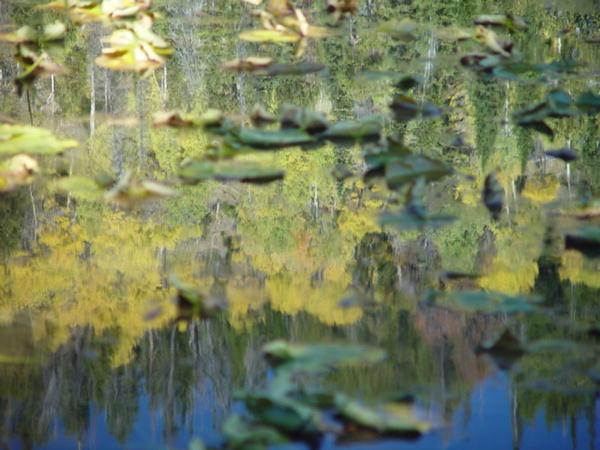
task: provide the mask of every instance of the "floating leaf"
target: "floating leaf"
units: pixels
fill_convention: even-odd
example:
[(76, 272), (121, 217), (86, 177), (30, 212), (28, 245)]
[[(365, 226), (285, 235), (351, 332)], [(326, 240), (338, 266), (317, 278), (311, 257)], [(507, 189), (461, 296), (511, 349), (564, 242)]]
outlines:
[(493, 55), (482, 53), (472, 53), (461, 57), (460, 62), (463, 66), (476, 71), (485, 73), (492, 74), (496, 67), (500, 65), (502, 61), (501, 57), (497, 55)]
[(436, 117), (441, 115), (442, 111), (434, 105), (430, 103), (420, 103), (410, 97), (403, 95), (399, 95), (394, 98), (390, 106), (395, 116), (398, 121), (408, 121), (420, 116), (424, 118)]
[(496, 292), (468, 291), (444, 293), (431, 293), (427, 300), (431, 302), (433, 305), (462, 311), (492, 313), (503, 313), (507, 314), (518, 313), (526, 313), (538, 310), (539, 299), (525, 296), (513, 296)]
[(400, 159), (390, 161), (385, 170), (385, 176), (389, 189), (396, 189), (408, 183), (423, 177), (426, 181), (436, 181), (452, 173), (452, 170), (440, 161), (421, 155), (410, 154)]
[(212, 318), (227, 308), (227, 303), (225, 299), (205, 295), (195, 287), (181, 281), (176, 276), (171, 276), (169, 279), (170, 284), (177, 290), (176, 302), (179, 312), (181, 318), (189, 318), (194, 317), (206, 319)]
[(266, 111), (261, 105), (258, 104), (254, 106), (250, 116), (251, 121), (254, 126), (261, 126), (267, 124), (274, 123), (278, 120), (276, 116)]
[(596, 95), (589, 91), (588, 91), (581, 94), (576, 101), (575, 104), (582, 113), (591, 115), (600, 113), (600, 95)]
[(381, 361), (386, 357), (386, 353), (376, 348), (361, 346), (326, 344), (305, 345), (288, 343), (284, 341), (274, 341), (264, 346), (263, 351), (271, 363), (277, 367), (287, 370), (306, 372), (317, 372), (339, 367), (363, 365), (370, 365)]
[(72, 21), (79, 24), (102, 21), (106, 18), (101, 8), (102, 0), (56, 0), (43, 5), (40, 5), (35, 8), (42, 10), (49, 10), (61, 12), (66, 12)]
[(273, 64), (273, 59), (268, 57), (247, 57), (245, 58), (237, 58), (233, 60), (223, 63), (222, 66), (224, 69), (237, 71), (240, 72), (252, 72), (265, 68)]
[(38, 35), (32, 27), (28, 26), (23, 26), (14, 32), (10, 33), (0, 33), (0, 42), (12, 43), (13, 44), (34, 43), (38, 39)]
[(514, 114), (517, 124), (527, 127), (531, 127), (553, 138), (553, 130), (543, 121), (547, 118), (559, 118), (572, 117), (581, 113), (575, 106), (575, 104), (569, 94), (562, 90), (553, 90), (547, 95), (545, 100), (540, 103), (519, 111)]
[(527, 29), (528, 26), (524, 19), (518, 16), (511, 14), (496, 14), (492, 15), (483, 15), (477, 16), (474, 20), (475, 25), (492, 26), (501, 26), (506, 28), (512, 31), (519, 31)]
[(281, 115), (281, 128), (296, 128), (304, 131), (312, 135), (321, 133), (327, 130), (330, 126), (323, 114), (306, 109), (292, 106), (285, 106)]
[(343, 16), (348, 15), (352, 15), (356, 13), (358, 6), (358, 0), (327, 0), (327, 12), (333, 15), (335, 20), (340, 20)]
[(73, 140), (63, 140), (56, 137), (49, 131), (44, 129), (30, 126), (4, 124), (0, 124), (0, 155), (12, 155), (22, 153), (32, 155), (53, 155), (61, 153), (68, 149), (76, 147), (79, 144)]
[(282, 170), (263, 166), (257, 164), (220, 162), (215, 163), (209, 162), (191, 162), (184, 165), (180, 170), (179, 175), (185, 183), (196, 183), (212, 179), (220, 181), (235, 181), (244, 183), (263, 184), (283, 179), (285, 174)]
[(111, 20), (130, 19), (137, 18), (138, 14), (149, 9), (151, 5), (151, 0), (103, 0), (101, 7), (102, 7), (102, 13)]
[(554, 158), (560, 159), (565, 162), (571, 162), (577, 160), (578, 156), (576, 152), (569, 148), (563, 148), (561, 149), (547, 150), (544, 155)]
[(404, 42), (411, 42), (417, 39), (416, 33), (418, 28), (418, 24), (410, 18), (404, 18), (399, 21), (389, 21), (379, 26), (377, 30), (382, 33), (388, 34), (395, 39)]
[(66, 27), (61, 21), (57, 21), (46, 25), (39, 32), (29, 26), (24, 26), (11, 33), (0, 33), (0, 42), (5, 42), (15, 44), (33, 44), (38, 45), (63, 40), (66, 35)]
[(308, 144), (315, 142), (316, 138), (302, 130), (290, 128), (289, 129), (273, 130), (252, 129), (248, 128), (241, 128), (236, 132), (234, 136), (241, 144), (258, 149), (265, 149), (289, 147)]
[(84, 200), (95, 201), (101, 199), (105, 193), (104, 188), (95, 180), (90, 178), (78, 176), (70, 176), (72, 177), (67, 177), (57, 180), (55, 186), (58, 191), (69, 193), (75, 197)]
[(55, 22), (44, 26), (43, 31), (41, 38), (42, 42), (51, 42), (63, 40), (66, 36), (67, 30), (65, 24), (59, 21)]
[(430, 423), (417, 418), (412, 407), (404, 403), (389, 403), (377, 408), (367, 406), (342, 394), (336, 394), (334, 402), (337, 414), (345, 421), (366, 429), (372, 430), (382, 434), (404, 436), (418, 436), (427, 432), (432, 428)]
[(199, 116), (173, 111), (163, 111), (154, 113), (153, 118), (153, 126), (158, 127), (184, 128), (197, 127), (216, 127), (221, 126), (225, 118), (221, 111), (213, 109), (209, 109)]
[(292, 75), (302, 75), (320, 72), (324, 70), (326, 66), (322, 64), (305, 61), (293, 64), (273, 64), (261, 70), (257, 70), (257, 74), (267, 76)]
[(367, 165), (367, 169), (364, 175), (364, 179), (367, 180), (376, 177), (381, 177), (385, 176), (386, 166), (392, 162), (396, 161), (400, 161), (411, 154), (411, 150), (404, 146), (401, 139), (392, 136), (385, 138), (383, 145), (368, 146), (363, 155), (365, 162)]
[(143, 181), (136, 179), (131, 173), (126, 173), (114, 186), (111, 190), (106, 193), (104, 197), (107, 202), (114, 203), (122, 207), (130, 208), (141, 202), (175, 195), (176, 193), (173, 189), (151, 181)]
[(20, 186), (28, 185), (32, 182), (35, 175), (39, 174), (40, 170), (37, 161), (27, 155), (18, 155), (0, 163), (0, 192), (6, 192), (11, 191)]
[(489, 50), (502, 56), (507, 58), (511, 56), (513, 44), (507, 41), (501, 41), (497, 34), (493, 31), (489, 29), (482, 26), (477, 26), (475, 32), (474, 39), (486, 46)]
[(504, 200), (504, 190), (497, 179), (496, 174), (493, 172), (488, 174), (484, 182), (483, 197), (483, 201), (486, 207), (490, 212), (494, 220), (498, 220), (502, 211)]
[(380, 116), (371, 116), (355, 121), (344, 121), (333, 124), (323, 133), (319, 137), (332, 140), (376, 140), (380, 138), (382, 129), (381, 120)]
[(255, 42), (262, 43), (266, 42), (277, 43), (296, 43), (301, 39), (301, 35), (292, 31), (284, 30), (280, 31), (276, 30), (262, 29), (256, 29), (243, 32), (239, 35), (240, 39), (251, 42)]
[(258, 449), (267, 448), (271, 446), (288, 442), (287, 438), (275, 428), (260, 423), (250, 422), (238, 415), (231, 415), (225, 422), (223, 426), (223, 433), (229, 447), (236, 449)]
[(163, 66), (166, 62), (166, 58), (172, 54), (173, 50), (167, 42), (152, 32), (152, 19), (132, 23), (129, 27), (115, 30), (108, 39), (108, 47), (102, 50), (102, 55), (96, 58), (96, 64), (109, 70), (122, 71), (132, 71), (142, 73), (146, 73)]
[(407, 192), (406, 197), (406, 205), (404, 209), (398, 213), (388, 213), (380, 215), (380, 223), (383, 225), (391, 225), (404, 230), (442, 227), (454, 221), (455, 217), (447, 215), (437, 215), (431, 214), (427, 211), (424, 200), (426, 185), (426, 179), (421, 177), (413, 182)]
[(452, 42), (462, 41), (472, 39), (474, 36), (474, 32), (470, 29), (466, 29), (454, 26), (450, 26), (446, 27), (442, 27), (435, 30), (435, 34), (437, 38), (443, 41)]
[(584, 227), (566, 234), (565, 243), (565, 248), (576, 250), (591, 258), (596, 258), (600, 257), (600, 227), (594, 227), (590, 226), (588, 227)]
[(300, 435), (313, 434), (320, 431), (324, 428), (323, 424), (324, 420), (323, 415), (319, 410), (296, 400), (291, 397), (268, 393), (252, 393), (243, 396), (246, 407), (250, 412), (259, 422), (291, 434)]
[(499, 337), (493, 341), (485, 343), (477, 349), (480, 352), (490, 354), (501, 368), (508, 369), (512, 364), (516, 360), (525, 354), (528, 350), (526, 348), (507, 328)]
[(475, 273), (462, 272), (452, 271), (445, 271), (440, 274), (440, 278), (444, 280), (466, 280), (464, 279), (471, 280), (476, 279), (481, 277), (481, 274)]

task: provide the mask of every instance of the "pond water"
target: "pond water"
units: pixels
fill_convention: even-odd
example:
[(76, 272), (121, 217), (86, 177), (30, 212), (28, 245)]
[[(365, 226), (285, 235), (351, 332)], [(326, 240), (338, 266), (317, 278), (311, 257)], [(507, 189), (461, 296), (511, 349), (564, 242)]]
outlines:
[[(600, 260), (564, 247), (564, 234), (582, 224), (569, 214), (591, 204), (600, 191), (600, 114), (549, 120), (554, 137), (514, 123), (513, 112), (542, 101), (552, 88), (562, 88), (575, 98), (586, 91), (600, 92), (600, 4), (596, 1), (505, 0), (501, 1), (362, 0), (355, 15), (343, 18), (329, 37), (308, 40), (301, 59), (324, 64), (327, 69), (313, 74), (268, 76), (223, 70), (223, 61), (262, 54), (287, 63), (298, 60), (296, 45), (242, 42), (239, 33), (260, 26), (247, 3), (233, 0), (155, 0), (156, 30), (175, 50), (167, 64), (144, 76), (104, 69), (94, 63), (110, 30), (97, 22), (69, 27), (59, 59), (69, 71), (38, 80), (27, 95), (17, 96), (14, 80), (19, 71), (12, 45), (0, 44), (0, 117), (33, 124), (80, 144), (62, 155), (40, 158), (42, 173), (33, 184), (0, 195), (0, 449), (181, 449), (224, 446), (222, 425), (233, 412), (243, 414), (247, 407), (237, 394), (262, 389), (274, 375), (261, 350), (275, 339), (311, 344), (326, 343), (371, 345), (386, 350), (387, 358), (376, 365), (340, 369), (315, 382), (375, 404), (412, 394), (419, 416), (433, 424), (432, 430), (414, 439), (375, 436), (363, 441), (346, 434), (327, 433), (309, 444), (291, 442), (276, 448), (420, 449), (600, 449), (600, 330)], [(405, 191), (389, 189), (381, 179), (363, 180), (365, 142), (325, 143), (309, 150), (297, 147), (239, 155), (239, 159), (283, 168), (285, 179), (265, 184), (212, 181), (182, 186), (175, 177), (183, 160), (207, 156), (222, 137), (201, 129), (153, 128), (152, 117), (156, 111), (176, 110), (198, 115), (213, 107), (246, 125), (256, 103), (275, 113), (288, 103), (321, 112), (331, 122), (381, 115), (385, 135), (400, 134), (407, 147), (455, 169), (453, 174), (427, 184), (425, 196), (428, 211), (457, 217), (445, 226), (405, 230), (382, 224), (379, 213), (397, 211)], [(445, 40), (449, 27), (471, 28), (477, 14), (516, 13), (528, 22), (526, 31), (496, 33), (511, 38), (525, 62), (566, 64), (569, 70), (544, 70), (491, 77), (460, 66), (461, 55), (482, 49), (479, 43)], [(178, 195), (125, 208), (55, 190), (54, 181), (59, 176), (123, 175), (129, 171), (141, 178), (162, 181), (176, 189)], [(428, 298), (468, 290), (500, 293), (543, 303), (532, 312), (472, 308), (446, 307)], [(227, 300), (228, 309), (209, 320), (178, 321), (173, 274), (209, 296)], [(388, 104), (400, 93), (399, 74), (414, 76), (419, 82), (409, 95), (442, 108), (441, 117), (395, 121)], [(33, 10), (33, 1), (0, 0), (0, 33), (25, 24), (49, 23), (63, 15)], [(542, 342), (537, 349), (506, 361), (476, 350), (508, 329), (522, 342)], [(480, 198), (487, 174), (494, 171), (504, 196), (500, 217), (495, 221)], [(309, 23), (330, 24), (324, 1), (297, 1)], [(544, 156), (544, 150), (574, 148), (580, 159), (569, 163)], [(356, 175), (343, 179), (331, 175), (341, 165)], [(447, 271), (479, 274), (477, 278), (443, 275)]]

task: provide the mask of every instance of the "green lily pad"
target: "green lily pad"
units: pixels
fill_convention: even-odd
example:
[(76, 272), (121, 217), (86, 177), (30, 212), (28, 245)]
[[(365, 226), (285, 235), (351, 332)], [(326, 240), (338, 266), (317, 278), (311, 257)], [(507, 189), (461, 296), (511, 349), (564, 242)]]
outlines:
[(20, 125), (0, 124), (0, 155), (26, 154), (33, 155), (53, 155), (63, 153), (65, 150), (79, 146), (77, 142), (73, 140), (65, 140), (57, 138), (50, 131), (40, 128), (30, 126)]
[(496, 174), (493, 172), (486, 176), (483, 193), (483, 201), (486, 207), (490, 212), (494, 220), (498, 220), (502, 211), (504, 203), (504, 190), (503, 188), (497, 179)]
[(187, 183), (193, 184), (212, 179), (220, 181), (235, 181), (243, 183), (264, 184), (283, 179), (286, 173), (280, 169), (254, 164), (244, 164), (232, 162), (190, 162), (180, 169), (179, 175), (182, 180)]
[(412, 407), (404, 403), (389, 403), (376, 407), (370, 407), (356, 400), (350, 398), (342, 394), (335, 395), (335, 408), (337, 413), (345, 422), (386, 435), (409, 436), (419, 436), (429, 431), (433, 426), (428, 422), (417, 418)]
[(261, 70), (257, 70), (255, 74), (273, 77), (273, 76), (288, 75), (304, 75), (312, 73), (317, 73), (323, 71), (326, 67), (326, 65), (305, 61), (293, 64), (272, 64)]
[(309, 144), (315, 142), (315, 138), (306, 132), (298, 129), (265, 130), (250, 128), (241, 128), (235, 133), (235, 137), (241, 144), (258, 149), (265, 149), (289, 147)]
[(442, 110), (431, 103), (423, 102), (418, 102), (412, 98), (405, 95), (397, 95), (390, 105), (390, 107), (394, 113), (396, 120), (401, 121), (409, 121), (418, 117), (429, 118), (440, 116), (442, 114)]
[(405, 157), (400, 159), (390, 161), (385, 170), (385, 176), (389, 189), (396, 189), (420, 178), (430, 181), (435, 181), (453, 173), (452, 169), (439, 161), (422, 155), (410, 154)]
[(311, 372), (317, 372), (338, 367), (375, 364), (385, 359), (386, 354), (382, 350), (370, 347), (351, 345), (325, 344), (306, 345), (294, 344), (283, 341), (274, 341), (264, 346), (263, 351), (274, 366), (288, 370), (297, 370)]
[(509, 330), (505, 330), (499, 337), (492, 341), (485, 343), (477, 349), (480, 352), (490, 354), (501, 368), (509, 369), (512, 363), (527, 353), (527, 348), (522, 344), (520, 340), (513, 335)]
[(260, 29), (250, 30), (240, 33), (240, 39), (251, 42), (263, 43), (267, 42), (272, 43), (293, 43), (298, 42), (301, 38), (300, 34), (292, 31), (284, 30), (280, 31), (276, 30)]
[(381, 117), (379, 116), (370, 116), (363, 119), (355, 121), (344, 121), (333, 124), (319, 137), (331, 140), (374, 140), (379, 139), (382, 130)]
[(527, 313), (539, 310), (540, 299), (535, 297), (521, 296), (514, 296), (496, 292), (472, 291), (462, 291), (460, 292), (441, 293), (435, 292), (430, 294), (427, 300), (434, 305), (456, 310), (469, 312), (500, 313), (510, 314), (517, 313)]
[(169, 283), (178, 291), (175, 299), (179, 312), (180, 318), (194, 318), (209, 319), (214, 317), (227, 308), (227, 303), (224, 299), (206, 295), (192, 285), (181, 281), (175, 276), (170, 276)]
[(567, 233), (565, 239), (565, 248), (579, 251), (586, 256), (592, 258), (596, 258), (600, 257), (600, 227), (587, 226)]
[(312, 135), (321, 133), (327, 130), (330, 126), (323, 114), (308, 109), (291, 106), (284, 106), (281, 116), (281, 127), (285, 129), (290, 128), (296, 128), (304, 131)]
[(275, 428), (264, 424), (251, 422), (238, 415), (230, 415), (223, 425), (223, 433), (229, 449), (230, 448), (244, 450), (248, 449), (253, 450), (266, 449), (273, 445), (282, 444), (289, 442), (287, 438)]
[(288, 396), (266, 393), (252, 393), (241, 396), (245, 402), (246, 407), (254, 418), (261, 423), (275, 428), (284, 432), (297, 435), (306, 434), (312, 434), (321, 430), (324, 428), (323, 424), (324, 420), (322, 412), (318, 409), (296, 400)]
[(94, 179), (78, 176), (72, 176), (60, 179), (56, 181), (55, 186), (58, 191), (66, 192), (72, 195), (76, 198), (93, 201), (100, 200), (106, 192)]
[(492, 26), (499, 26), (504, 27), (512, 31), (519, 31), (527, 29), (527, 24), (524, 19), (518, 16), (511, 14), (495, 14), (491, 15), (483, 15), (477, 16), (474, 20), (475, 25)]

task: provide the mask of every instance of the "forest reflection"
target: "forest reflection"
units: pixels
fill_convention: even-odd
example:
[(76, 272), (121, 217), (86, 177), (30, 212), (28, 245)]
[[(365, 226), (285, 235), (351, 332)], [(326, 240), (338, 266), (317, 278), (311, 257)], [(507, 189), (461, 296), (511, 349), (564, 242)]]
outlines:
[[(387, 132), (400, 134), (409, 145), (445, 160), (459, 175), (436, 183), (426, 194), (430, 207), (460, 217), (455, 223), (437, 230), (399, 231), (377, 222), (379, 210), (395, 206), (384, 186), (354, 178), (341, 181), (330, 175), (340, 165), (363, 170), (362, 146), (327, 144), (315, 151), (291, 150), (243, 157), (273, 163), (286, 170), (285, 180), (265, 187), (211, 182), (181, 188), (178, 197), (127, 211), (65, 195), (42, 183), (0, 197), (0, 346), (0, 408), (0, 448), (35, 448), (67, 438), (87, 448), (102, 448), (102, 443), (92, 444), (99, 421), (121, 445), (144, 440), (184, 449), (194, 435), (218, 444), (221, 421), (236, 407), (235, 391), (263, 386), (270, 374), (260, 350), (264, 344), (279, 337), (290, 341), (367, 343), (385, 348), (390, 357), (377, 369), (343, 370), (329, 376), (337, 388), (368, 399), (413, 393), (450, 436), (461, 435), (455, 423), (458, 414), (471, 415), (469, 399), (484, 382), (498, 375), (497, 364), (474, 350), (508, 326), (506, 314), (467, 314), (422, 303), (429, 290), (477, 289), (540, 296), (582, 326), (595, 326), (600, 318), (600, 262), (560, 248), (555, 234), (563, 218), (549, 214), (550, 207), (569, 208), (600, 193), (600, 121), (591, 115), (556, 125), (554, 142), (511, 123), (510, 113), (541, 98), (545, 91), (537, 84), (475, 78), (450, 61), (455, 48), (430, 34), (410, 45), (389, 42), (368, 27), (403, 14), (435, 26), (471, 23), (473, 13), (488, 12), (489, 2), (474, 0), (461, 2), (366, 0), (343, 38), (314, 42), (306, 54), (329, 65), (325, 76), (264, 78), (222, 72), (220, 62), (253, 53), (235, 39), (251, 23), (238, 1), (155, 1), (167, 20), (159, 23), (177, 50), (168, 66), (146, 78), (106, 71), (92, 64), (101, 46), (102, 27), (91, 24), (72, 33), (66, 41), (64, 60), (79, 70), (40, 82), (33, 96), (33, 123), (80, 140), (82, 149), (52, 161), (47, 174), (122, 174), (128, 171), (169, 182), (184, 159), (210, 154), (213, 137), (205, 133), (151, 128), (150, 114), (163, 108), (199, 112), (211, 107), (245, 118), (256, 103), (274, 111), (287, 102), (309, 107), (337, 120), (359, 118), (387, 110), (390, 98), (400, 90), (392, 81), (368, 78), (364, 72), (397, 70), (418, 75), (423, 81), (419, 94), (450, 110), (444, 120), (385, 124)], [(549, 427), (567, 427), (574, 443), (583, 435), (590, 450), (598, 446), (598, 401), (584, 381), (574, 380), (580, 392), (523, 382), (524, 373), (542, 379), (569, 366), (563, 354), (529, 359), (519, 373), (507, 375), (513, 448), (542, 414)], [(595, 1), (541, 3), (535, 0), (501, 1), (499, 7), (531, 19), (530, 29), (514, 39), (525, 54), (544, 61), (577, 60), (586, 64), (586, 72), (563, 80), (568, 89), (596, 86), (600, 50), (580, 38), (597, 30), (598, 18)], [(212, 321), (177, 322), (170, 276), (174, 275), (229, 303), (227, 313)], [(12, 80), (18, 71), (8, 48), (0, 47), (0, 112), (28, 122), (27, 104), (16, 96)], [(506, 198), (503, 220), (494, 223), (480, 200), (485, 174), (497, 167)], [(520, 318), (519, 330), (530, 338), (561, 337), (562, 329), (547, 315)], [(21, 2), (0, 0), (0, 25), (42, 20)], [(570, 165), (544, 158), (544, 150), (564, 145), (577, 147), (582, 159)], [(445, 271), (477, 273), (480, 279), (443, 277)], [(274, 56), (290, 57), (289, 48), (270, 49)], [(317, 15), (313, 1), (296, 2)], [(589, 431), (576, 434), (583, 419)]]

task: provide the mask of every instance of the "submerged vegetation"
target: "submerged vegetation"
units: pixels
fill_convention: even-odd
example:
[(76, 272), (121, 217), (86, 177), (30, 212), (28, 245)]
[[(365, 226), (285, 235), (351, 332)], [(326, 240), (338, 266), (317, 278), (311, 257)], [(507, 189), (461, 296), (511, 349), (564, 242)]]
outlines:
[[(25, 3), (0, 0), (0, 414), (0, 446), (32, 448), (65, 439), (99, 448), (133, 447), (260, 449), (294, 442), (309, 448), (365, 444), (365, 448), (390, 440), (419, 448), (443, 448), (446, 439), (461, 449), (458, 414), (468, 415), (473, 391), (493, 396), (488, 380), (498, 381), (510, 402), (505, 411), (510, 429), (464, 417), (478, 447), (486, 444), (477, 433), (508, 433), (514, 449), (533, 436), (537, 446), (554, 446), (552, 427), (571, 421), (571, 448), (597, 445), (600, 362), (600, 82), (599, 10), (595, 0), (576, 2), (523, 0), (454, 2), (365, 0), (290, 1), (286, 0), (177, 1), (143, 0), (65, 0)], [(89, 438), (99, 419), (106, 424), (97, 443)], [(545, 415), (548, 429), (534, 429), (540, 413)]]

